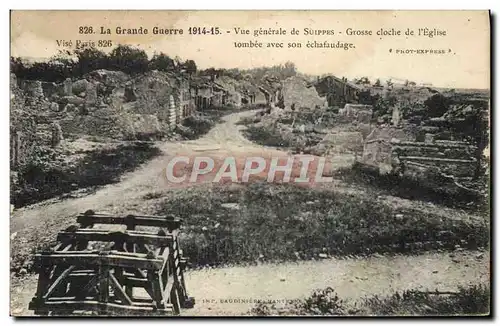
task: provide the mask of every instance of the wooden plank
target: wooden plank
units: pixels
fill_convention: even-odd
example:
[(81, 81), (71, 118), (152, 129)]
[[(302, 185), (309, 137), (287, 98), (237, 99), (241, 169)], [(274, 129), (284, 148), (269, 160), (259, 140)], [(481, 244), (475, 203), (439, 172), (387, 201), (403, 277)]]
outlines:
[(168, 264), (170, 252), (170, 250), (167, 246), (164, 251), (163, 249), (162, 255), (160, 256), (163, 260), (164, 262), (159, 272), (163, 274)]
[[(108, 265), (100, 265), (99, 268), (98, 299), (100, 303), (108, 303), (109, 301), (109, 273), (110, 269)], [(107, 314), (107, 305), (99, 305), (99, 314), (103, 315)]]
[(115, 295), (120, 299), (122, 303), (129, 305), (132, 305), (133, 303), (131, 299), (129, 297), (124, 291), (121, 284), (117, 280), (112, 273), (109, 273), (109, 278), (111, 282), (110, 283), (114, 290)]
[(87, 249), (82, 251), (75, 251), (67, 252), (55, 251), (57, 252), (51, 251), (43, 252), (35, 254), (35, 258), (39, 256), (47, 257), (51, 256), (56, 257), (84, 257), (89, 256), (96, 255), (104, 257), (108, 257), (112, 256), (112, 257), (135, 258), (147, 258), (149, 255), (142, 253), (133, 253), (123, 252), (115, 250), (104, 251), (98, 250), (88, 251)]
[(42, 299), (46, 290), (50, 285), (50, 272), (52, 268), (52, 266), (43, 266), (39, 268), (39, 275), (36, 295), (37, 299)]
[(77, 222), (81, 224), (87, 225), (92, 224), (118, 224), (134, 226), (139, 226), (162, 227), (167, 228), (170, 230), (179, 228), (182, 222), (181, 219), (169, 216), (139, 216), (135, 215), (121, 216), (115, 216), (103, 214), (96, 214), (90, 215), (80, 214), (77, 218)]
[[(98, 302), (95, 297), (87, 296), (88, 297), (78, 298), (74, 296), (65, 297), (53, 297), (49, 298), (46, 302), (57, 302), (86, 301), (94, 301)], [(138, 299), (134, 301), (132, 305), (138, 307), (154, 307), (152, 299), (144, 298), (143, 298)], [(118, 303), (112, 301), (108, 303), (121, 305), (123, 304)], [(118, 299), (112, 296), (110, 298), (114, 300), (114, 299)]]
[[(136, 245), (135, 243), (125, 242), (125, 247), (124, 245), (125, 251), (134, 253), (135, 251), (136, 253)], [(127, 219), (126, 223), (127, 227), (126, 227), (128, 231), (130, 231), (135, 230), (136, 224), (131, 224), (129, 220), (134, 219), (130, 216), (129, 216), (125, 219)]]
[(117, 242), (134, 243), (140, 245), (151, 245), (159, 247), (163, 247), (171, 245), (173, 238), (171, 235), (163, 236), (148, 234), (133, 234), (135, 233), (130, 231), (120, 232), (116, 232), (104, 230), (97, 230), (87, 231), (79, 230), (75, 232), (60, 232), (57, 237), (57, 240), (62, 242), (79, 241), (89, 241), (112, 242)]
[(54, 247), (54, 251), (67, 251), (72, 248), (72, 244), (65, 241), (57, 240), (62, 242), (60, 243), (59, 243)]
[(179, 315), (180, 313), (181, 305), (178, 290), (177, 292), (177, 288), (174, 283), (174, 285), (170, 293), (170, 302), (173, 306), (173, 312), (175, 315)]
[(148, 271), (148, 278), (149, 284), (151, 285), (153, 297), (152, 298), (155, 302), (157, 308), (159, 309), (163, 309), (165, 305), (165, 299), (163, 296), (161, 279), (160, 274), (154, 271)]
[(58, 301), (50, 300), (52, 301), (47, 301), (36, 308), (39, 310), (47, 309), (47, 311), (60, 312), (64, 312), (66, 311), (70, 313), (76, 311), (94, 311), (105, 310), (108, 315), (117, 315), (121, 316), (132, 315), (138, 315), (144, 317), (158, 315), (171, 315), (174, 313), (172, 305), (167, 305), (162, 309), (158, 309), (152, 306), (139, 306), (135, 305), (129, 306), (112, 303), (102, 303), (98, 301), (83, 300), (81, 301), (64, 300)]
[(70, 266), (59, 275), (54, 281), (47, 291), (43, 298), (46, 299), (61, 285), (68, 274), (70, 274), (73, 269), (74, 271), (75, 266), (73, 265), (71, 266)]
[(73, 271), (69, 276), (68, 274), (68, 278), (85, 278), (85, 277), (89, 278), (94, 276), (98, 274), (94, 273), (96, 272), (91, 270), (86, 271), (88, 270), (84, 271)]
[(143, 278), (133, 277), (124, 277), (123, 280), (123, 284), (132, 288), (136, 287), (145, 288), (149, 287), (150, 285), (148, 280)]
[(137, 268), (149, 270), (159, 270), (163, 265), (163, 259), (148, 259), (144, 257), (146, 255), (138, 254), (132, 254), (124, 255), (123, 253), (119, 253), (104, 255), (95, 253), (83, 252), (69, 252), (59, 253), (46, 254), (39, 254), (35, 255), (35, 261), (40, 264), (45, 266), (50, 265), (58, 265), (60, 264), (75, 265), (79, 267), (91, 267), (103, 265), (107, 265), (119, 267), (132, 268)]
[(166, 298), (170, 297), (170, 294), (174, 286), (175, 282), (174, 283), (174, 278), (171, 276), (170, 276), (165, 284), (163, 291), (164, 291), (164, 295)]

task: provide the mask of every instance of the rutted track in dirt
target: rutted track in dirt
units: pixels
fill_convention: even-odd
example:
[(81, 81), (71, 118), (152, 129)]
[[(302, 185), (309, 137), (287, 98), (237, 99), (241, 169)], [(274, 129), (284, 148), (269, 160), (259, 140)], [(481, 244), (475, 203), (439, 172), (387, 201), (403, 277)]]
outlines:
[[(27, 227), (31, 228), (47, 221), (64, 220), (88, 209), (98, 210), (111, 206), (121, 206), (125, 203), (139, 199), (145, 194), (152, 191), (159, 191), (167, 189), (164, 179), (164, 170), (169, 160), (177, 153), (188, 153), (195, 154), (206, 151), (212, 151), (216, 152), (221, 149), (225, 151), (241, 151), (250, 152), (253, 148), (259, 151), (266, 151), (267, 149), (252, 143), (244, 138), (235, 124), (240, 118), (254, 114), (254, 111), (246, 111), (229, 115), (223, 118), (224, 122), (217, 125), (205, 136), (197, 140), (186, 141), (174, 143), (163, 143), (160, 148), (164, 154), (145, 164), (135, 171), (125, 174), (119, 183), (105, 186), (94, 193), (84, 197), (64, 200), (57, 202), (50, 200), (16, 210), (11, 216), (11, 234), (22, 230)], [(173, 183), (169, 183), (168, 187), (174, 187)]]
[[(241, 315), (247, 313), (254, 305), (253, 300), (275, 300), (279, 302), (286, 300), (300, 299), (310, 295), (312, 291), (330, 286), (335, 289), (341, 299), (359, 300), (367, 296), (380, 295), (384, 296), (405, 290), (456, 291), (458, 287), (481, 283), (485, 284), (489, 283), (489, 253), (467, 252), (443, 253), (435, 252), (416, 256), (380, 256), (365, 258), (327, 259), (320, 261), (306, 261), (294, 263), (274, 264), (264, 264), (259, 266), (233, 267), (187, 272), (186, 281), (191, 295), (195, 296), (197, 303), (194, 309), (184, 311), (185, 315)], [(246, 300), (251, 302), (240, 302)]]
[[(264, 264), (253, 266), (236, 266), (220, 268), (209, 268), (187, 271), (185, 276), (189, 294), (197, 299), (194, 309), (183, 310), (183, 315), (201, 316), (220, 315), (237, 316), (247, 314), (255, 305), (254, 300), (277, 300), (279, 305), (286, 300), (303, 299), (316, 289), (323, 289), (329, 286), (335, 289), (341, 299), (359, 300), (367, 296), (379, 295), (384, 296), (405, 290), (456, 291), (460, 285), (465, 287), (472, 284), (488, 284), (490, 279), (489, 260), (489, 252), (464, 252), (444, 253), (434, 252), (416, 256), (377, 256), (366, 258), (327, 259), (319, 261), (302, 261), (293, 263), (271, 264)], [(14, 315), (33, 315), (26, 307), (36, 291), (36, 276), (31, 276), (13, 287), (11, 307)]]

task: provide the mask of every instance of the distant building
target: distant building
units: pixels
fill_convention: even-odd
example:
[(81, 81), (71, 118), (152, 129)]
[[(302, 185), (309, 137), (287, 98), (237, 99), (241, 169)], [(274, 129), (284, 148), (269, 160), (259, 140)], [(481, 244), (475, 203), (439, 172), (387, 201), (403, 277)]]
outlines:
[(198, 110), (203, 110), (207, 109), (213, 105), (214, 99), (214, 93), (213, 84), (210, 77), (200, 76), (202, 77), (193, 78), (190, 83), (191, 91), (194, 97), (195, 101), (195, 105)]

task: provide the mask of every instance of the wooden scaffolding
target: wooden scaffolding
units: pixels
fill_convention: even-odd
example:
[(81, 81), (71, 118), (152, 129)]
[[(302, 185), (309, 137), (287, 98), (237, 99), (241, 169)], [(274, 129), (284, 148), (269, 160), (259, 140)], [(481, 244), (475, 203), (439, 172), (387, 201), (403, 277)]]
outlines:
[[(143, 216), (130, 215), (121, 217), (87, 211), (77, 217), (78, 226), (73, 226), (58, 234), (58, 245), (52, 250), (35, 254), (35, 265), (39, 274), (37, 293), (30, 303), (29, 308), (39, 315), (67, 315), (85, 313), (95, 315), (180, 315), (182, 308), (193, 308), (195, 299), (188, 296), (183, 275), (187, 260), (182, 257), (178, 237), (181, 220), (173, 217)], [(115, 231), (102, 229), (102, 225), (124, 225), (127, 229)], [(136, 230), (137, 226), (145, 227), (145, 230)]]

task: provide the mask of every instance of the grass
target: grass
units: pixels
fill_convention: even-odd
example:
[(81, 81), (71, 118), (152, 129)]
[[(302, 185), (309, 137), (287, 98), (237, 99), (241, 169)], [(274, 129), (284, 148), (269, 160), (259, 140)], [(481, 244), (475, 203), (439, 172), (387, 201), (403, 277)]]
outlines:
[(305, 316), (309, 315), (352, 316), (456, 316), (479, 315), (487, 316), (491, 312), (490, 300), (491, 294), (489, 286), (476, 285), (465, 288), (461, 288), (456, 292), (439, 294), (414, 290), (409, 290), (386, 297), (373, 296), (364, 298), (359, 302), (353, 302), (339, 298), (332, 288), (316, 290), (307, 298), (281, 308), (268, 304), (259, 304), (251, 310), (249, 314), (259, 316), (286, 315)]
[(250, 125), (242, 132), (248, 139), (261, 145), (275, 147), (292, 147), (293, 143), (292, 139), (284, 137), (282, 133), (276, 128), (272, 128), (263, 126), (254, 126)]
[(401, 176), (394, 174), (381, 174), (375, 169), (368, 169), (357, 162), (352, 168), (346, 169), (340, 169), (335, 176), (347, 183), (360, 185), (364, 187), (368, 187), (381, 193), (408, 199), (426, 201), (450, 207), (476, 211), (480, 211), (487, 214), (489, 213), (489, 206), (484, 197), (478, 192), (471, 192), (455, 186), (444, 180), (433, 180), (429, 178), (425, 180), (420, 180), (406, 176)]
[[(241, 119), (237, 124), (247, 126), (243, 132), (244, 136), (251, 141), (264, 146), (276, 147), (289, 149), (294, 153), (312, 153), (319, 155), (314, 147), (324, 138), (326, 133), (318, 133), (318, 130), (323, 130), (342, 124), (339, 117), (331, 111), (315, 110), (311, 110), (304, 108), (303, 110), (293, 111), (287, 111), (278, 117), (263, 114), (263, 111), (258, 115)], [(262, 121), (269, 121), (263, 125), (257, 124)], [(304, 130), (300, 131), (303, 126)]]
[(378, 202), (376, 197), (342, 194), (331, 191), (297, 187), (289, 184), (279, 185), (255, 183), (244, 186), (229, 188), (216, 187), (209, 190), (189, 189), (175, 196), (157, 204), (156, 214), (174, 214), (184, 219), (182, 246), (185, 254), (194, 266), (252, 262), (260, 260), (277, 262), (312, 258), (324, 254), (339, 256), (350, 255), (364, 255), (389, 252), (415, 252), (436, 249), (452, 249), (456, 246), (473, 249), (489, 246), (489, 227), (486, 221), (472, 223), (409, 209), (395, 211), (392, 207)]
[(202, 114), (190, 116), (184, 119), (182, 123), (182, 127), (178, 127), (175, 132), (179, 134), (185, 139), (193, 140), (199, 138), (206, 134), (211, 129), (215, 126), (216, 123), (220, 122), (220, 116), (212, 112), (214, 114)]
[(277, 127), (274, 128), (266, 126), (247, 125), (247, 128), (243, 132), (244, 136), (251, 141), (264, 146), (284, 148), (288, 148), (294, 153), (311, 153), (313, 147), (317, 145), (322, 139), (324, 135), (317, 134), (312, 132), (308, 133), (284, 133)]

